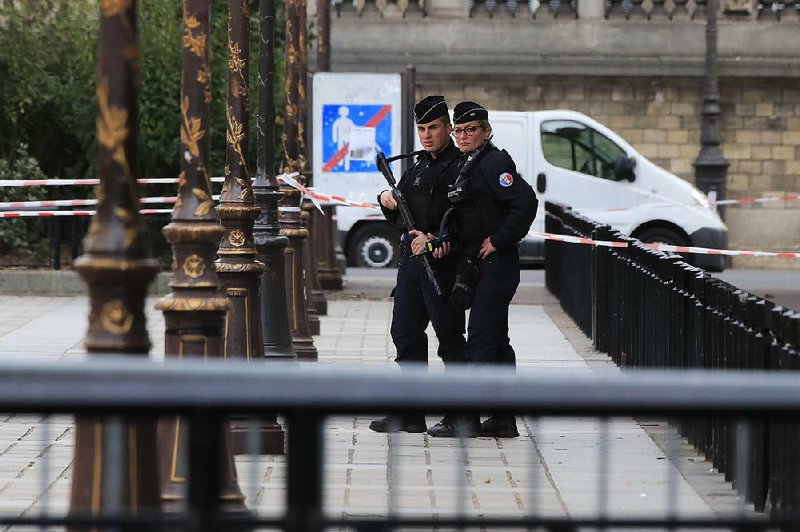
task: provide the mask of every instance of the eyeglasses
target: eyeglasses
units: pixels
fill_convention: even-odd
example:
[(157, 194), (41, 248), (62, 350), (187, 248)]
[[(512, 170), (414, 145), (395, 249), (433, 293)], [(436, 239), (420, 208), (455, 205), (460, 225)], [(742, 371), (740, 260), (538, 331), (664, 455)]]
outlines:
[(479, 129), (484, 129), (483, 126), (469, 126), (464, 128), (454, 128), (452, 131), (454, 137), (458, 137), (465, 133), (469, 137), (473, 136)]

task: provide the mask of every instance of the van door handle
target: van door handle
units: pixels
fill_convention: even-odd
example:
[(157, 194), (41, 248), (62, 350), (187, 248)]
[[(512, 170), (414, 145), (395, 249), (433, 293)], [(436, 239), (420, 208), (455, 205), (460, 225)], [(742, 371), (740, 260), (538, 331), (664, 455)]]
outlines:
[(537, 192), (542, 193), (544, 193), (546, 189), (547, 182), (546, 175), (543, 173), (539, 173), (537, 177), (536, 186)]

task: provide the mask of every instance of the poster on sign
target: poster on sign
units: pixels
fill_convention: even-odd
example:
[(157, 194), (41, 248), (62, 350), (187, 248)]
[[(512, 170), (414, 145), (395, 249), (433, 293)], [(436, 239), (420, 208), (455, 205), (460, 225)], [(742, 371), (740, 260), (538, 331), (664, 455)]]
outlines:
[(378, 172), (374, 161), (379, 150), (390, 154), (392, 147), (392, 114), (390, 105), (327, 104), (322, 106), (322, 128), (318, 140), (322, 147), (322, 171), (351, 173)]

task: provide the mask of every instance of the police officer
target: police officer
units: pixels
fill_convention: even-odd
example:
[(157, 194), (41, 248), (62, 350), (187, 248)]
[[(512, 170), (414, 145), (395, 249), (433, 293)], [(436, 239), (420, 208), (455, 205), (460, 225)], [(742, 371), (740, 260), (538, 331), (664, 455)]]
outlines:
[[(411, 256), (410, 244), (414, 236), (438, 234), (444, 213), (451, 207), (447, 198), (448, 186), (457, 174), (460, 152), (449, 136), (452, 128), (446, 102), (443, 96), (426, 96), (414, 108), (418, 136), (424, 151), (401, 177), (398, 187), (404, 195), (416, 227), (403, 227), (394, 195), (390, 190), (383, 191), (378, 197), (382, 212), (389, 222), (399, 226), (405, 231), (400, 243), (401, 257), (398, 268), (396, 287), (393, 292), (394, 300), (391, 335), (397, 351), (396, 360), (401, 367), (416, 363), (427, 364), (428, 348), (426, 329), (431, 321), (439, 343), (438, 354), (446, 366), (463, 361), (465, 322), (464, 310), (459, 311), (449, 304), (448, 297), (455, 278), (456, 258), (449, 254), (449, 244), (438, 250), (436, 259), (432, 261), (436, 278), (445, 296), (438, 297), (426, 274), (422, 260)], [(389, 417), (373, 421), (369, 428), (377, 432), (396, 430), (421, 433), (427, 429), (424, 415), (395, 417)]]
[[(527, 233), (536, 213), (538, 201), (532, 187), (520, 177), (512, 159), (505, 150), (500, 150), (491, 143), (492, 130), (487, 110), (476, 102), (466, 101), (455, 105), (453, 134), (465, 159), (459, 175), (450, 190), (449, 197), (454, 206), (452, 218), (455, 243), (459, 257), (459, 281), (451, 297), (464, 307), (471, 306), (464, 356), (468, 363), (479, 363), (515, 365), (515, 353), (508, 336), (508, 308), (520, 281), (518, 244)], [(519, 436), (514, 415), (494, 415), (481, 424), (481, 436), (514, 437)], [(450, 424), (432, 427), (427, 433), (436, 436), (456, 436), (457, 428)]]

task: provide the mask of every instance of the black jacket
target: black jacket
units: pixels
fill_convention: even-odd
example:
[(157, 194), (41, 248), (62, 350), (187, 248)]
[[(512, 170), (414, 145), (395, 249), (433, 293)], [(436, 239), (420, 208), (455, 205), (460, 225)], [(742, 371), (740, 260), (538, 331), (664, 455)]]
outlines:
[(464, 199), (456, 207), (453, 224), (459, 246), (469, 255), (477, 252), (484, 238), (490, 237), (492, 244), (500, 251), (511, 248), (525, 237), (536, 215), (538, 200), (531, 186), (518, 174), (514, 162), (506, 151), (489, 144), (480, 154), (468, 172), (461, 179), (466, 182), (464, 189)]
[[(415, 229), (429, 233), (438, 234), (442, 218), (450, 205), (447, 198), (448, 186), (456, 177), (459, 166), (457, 162), (460, 152), (451, 140), (448, 145), (440, 152), (435, 159), (426, 152), (418, 157), (414, 164), (404, 172), (397, 187), (407, 199), (416, 226), (412, 228), (404, 227), (398, 210), (389, 210), (381, 205), (381, 209), (386, 219), (391, 223), (406, 230)], [(421, 192), (427, 193), (427, 198), (422, 197), (422, 201), (413, 201), (412, 196), (416, 191), (418, 200)], [(430, 182), (429, 187), (415, 191), (411, 188)]]

